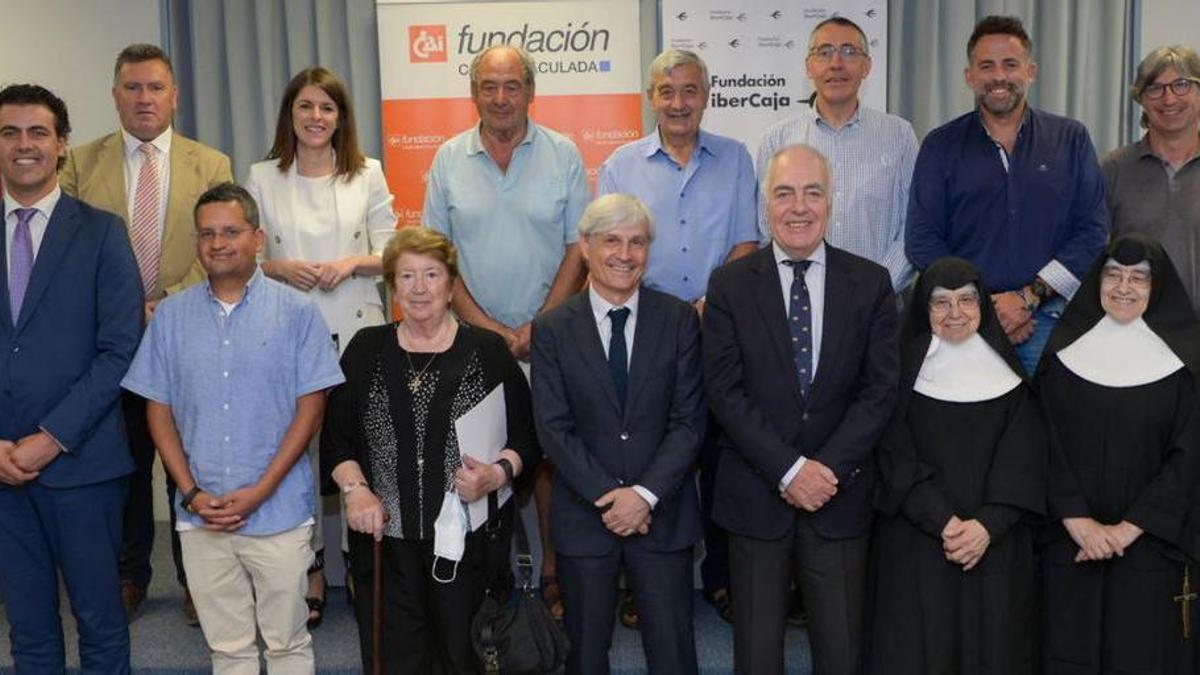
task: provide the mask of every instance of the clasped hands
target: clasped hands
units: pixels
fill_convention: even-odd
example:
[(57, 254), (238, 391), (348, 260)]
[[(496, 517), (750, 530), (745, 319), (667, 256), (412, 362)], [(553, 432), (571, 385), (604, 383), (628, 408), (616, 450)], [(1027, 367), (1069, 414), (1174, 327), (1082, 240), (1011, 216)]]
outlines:
[(642, 535), (648, 534), (652, 518), (649, 503), (631, 487), (618, 487), (604, 494), (593, 504), (602, 510), (602, 519), (604, 524), (610, 531), (618, 536), (627, 537), (636, 533)]
[(979, 563), (990, 543), (990, 535), (986, 528), (976, 519), (962, 520), (955, 515), (948, 521), (941, 534), (945, 558), (950, 562), (961, 565), (964, 572), (971, 570)]
[(344, 258), (339, 260), (324, 262), (314, 262), (295, 259), (273, 261), (273, 265), (287, 282), (298, 289), (306, 292), (316, 287), (324, 291), (331, 291), (353, 274), (356, 267), (356, 261), (352, 258)]
[(1017, 345), (1026, 341), (1033, 333), (1036, 326), (1036, 322), (1024, 299), (1020, 294), (1014, 291), (993, 294), (991, 298), (1000, 324), (1011, 344)]
[(823, 507), (837, 492), (838, 479), (833, 471), (815, 459), (807, 458), (781, 495), (788, 504), (795, 508), (801, 508), (813, 513)]
[(42, 469), (58, 456), (62, 450), (48, 433), (39, 431), (15, 442), (0, 439), (0, 482), (13, 486), (20, 486), (36, 478)]
[(1110, 559), (1114, 555), (1122, 557), (1126, 549), (1134, 543), (1143, 532), (1141, 528), (1134, 524), (1124, 520), (1114, 525), (1104, 525), (1089, 517), (1071, 517), (1062, 520), (1065, 529), (1080, 549), (1074, 559), (1075, 563)]
[(215, 495), (201, 489), (188, 504), (187, 510), (201, 517), (204, 521), (203, 526), (209, 530), (229, 532), (235, 531), (243, 527), (250, 516), (270, 495), (270, 491), (260, 485), (257, 484), (237, 489), (223, 495)]

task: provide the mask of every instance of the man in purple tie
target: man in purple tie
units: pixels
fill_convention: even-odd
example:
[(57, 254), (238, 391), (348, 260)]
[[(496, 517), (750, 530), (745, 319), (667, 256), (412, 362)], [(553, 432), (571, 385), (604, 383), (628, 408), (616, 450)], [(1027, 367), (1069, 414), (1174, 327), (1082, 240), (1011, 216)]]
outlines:
[(65, 658), (59, 610), (58, 577), (63, 577), (78, 627), (80, 664), (84, 672), (129, 673), (128, 628), (119, 592), (117, 567), (127, 475), (134, 469), (121, 423), (119, 383), (130, 363), (140, 337), (142, 290), (134, 255), (120, 219), (62, 194), (56, 173), (66, 154), (69, 125), (65, 103), (38, 85), (20, 84), (0, 89), (0, 176), (3, 180), (4, 237), (0, 239), (0, 441), (0, 582), (11, 627), (12, 655), (16, 672), (47, 673), (64, 672)]

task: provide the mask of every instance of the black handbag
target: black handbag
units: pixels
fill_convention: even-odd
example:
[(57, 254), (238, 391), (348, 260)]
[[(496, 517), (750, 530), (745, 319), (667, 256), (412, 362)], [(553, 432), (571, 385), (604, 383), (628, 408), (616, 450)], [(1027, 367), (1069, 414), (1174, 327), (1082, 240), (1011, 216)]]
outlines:
[[(473, 647), (482, 664), (485, 673), (511, 675), (557, 673), (564, 667), (571, 646), (562, 626), (556, 622), (532, 585), (533, 560), (521, 514), (514, 509), (514, 541), (516, 546), (517, 578), (516, 586), (506, 589), (490, 586), (472, 622), (471, 637)], [(507, 561), (496, 561), (498, 546), (489, 546), (488, 564), (504, 565)], [(512, 578), (509, 574), (489, 574), (489, 579)]]

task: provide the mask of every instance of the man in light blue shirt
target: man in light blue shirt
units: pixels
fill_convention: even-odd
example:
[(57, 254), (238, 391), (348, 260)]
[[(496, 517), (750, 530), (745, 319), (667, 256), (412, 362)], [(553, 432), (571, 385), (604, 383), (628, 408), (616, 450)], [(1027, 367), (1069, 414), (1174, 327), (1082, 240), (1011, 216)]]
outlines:
[[(766, 130), (758, 150), (756, 166), (761, 177), (770, 158), (781, 148), (801, 142), (820, 151), (828, 160), (832, 174), (833, 206), (826, 236), (828, 243), (887, 267), (895, 290), (899, 293), (910, 284), (915, 270), (904, 255), (904, 231), (909, 190), (918, 144), (911, 124), (902, 118), (863, 106), (858, 95), (862, 83), (872, 70), (866, 35), (856, 23), (843, 17), (833, 17), (818, 24), (811, 34), (806, 69), (815, 89), (811, 105), (798, 116), (781, 122)], [(760, 229), (764, 239), (770, 238), (764, 209), (760, 209)]]
[(456, 280), (451, 307), (466, 322), (501, 333), (516, 357), (528, 361), (531, 320), (540, 312), (555, 306), (579, 288), (585, 274), (574, 228), (589, 200), (581, 154), (569, 138), (529, 121), (528, 108), (534, 96), (535, 64), (526, 52), (515, 46), (499, 46), (486, 49), (475, 58), (470, 68), (471, 94), (480, 117), (480, 124), (455, 136), (440, 147), (430, 168), (423, 213), (423, 224), (448, 236), (459, 251), (460, 278)]
[(648, 208), (656, 221), (657, 238), (649, 260), (644, 284), (696, 304), (703, 297), (711, 271), (722, 264), (752, 252), (757, 248), (755, 179), (750, 155), (741, 141), (701, 131), (701, 120), (708, 101), (709, 79), (706, 65), (694, 52), (671, 48), (657, 56), (650, 66), (646, 96), (657, 123), (653, 133), (617, 149), (601, 166), (598, 194), (623, 193), (637, 196)]
[(315, 305), (300, 294), (263, 275), (255, 260), (264, 243), (255, 202), (243, 188), (228, 182), (208, 190), (194, 207), (198, 255), (209, 280), (168, 298), (158, 307), (122, 386), (148, 399), (149, 427), (165, 467), (179, 487), (176, 507), (184, 561), (199, 620), (212, 653), (214, 673), (258, 672), (256, 633), (262, 633), (270, 671), (314, 673), (305, 591), (313, 553), (309, 544), (315, 486), (307, 462), (298, 462), (319, 425), (325, 405), (325, 390), (344, 381), (327, 327)]

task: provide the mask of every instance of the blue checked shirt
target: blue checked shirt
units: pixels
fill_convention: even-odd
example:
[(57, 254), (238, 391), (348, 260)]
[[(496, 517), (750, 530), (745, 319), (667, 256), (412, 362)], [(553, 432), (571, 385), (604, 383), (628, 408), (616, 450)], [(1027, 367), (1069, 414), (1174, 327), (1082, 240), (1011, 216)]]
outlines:
[[(193, 477), (204, 490), (217, 496), (256, 483), (267, 469), (295, 415), (297, 398), (344, 382), (330, 333), (315, 304), (298, 292), (264, 276), (260, 268), (249, 281), (243, 299), (228, 313), (212, 294), (208, 283), (198, 284), (161, 302), (121, 386), (150, 400), (170, 406)], [(312, 517), (314, 494), (312, 471), (303, 458), (294, 465), (272, 496), (251, 515), (239, 534), (268, 535), (293, 529)], [(175, 507), (179, 521), (201, 527), (203, 519), (180, 508), (178, 494)]]
[[(894, 289), (899, 292), (911, 282), (915, 270), (905, 256), (905, 224), (909, 191), (918, 145), (911, 124), (902, 118), (865, 107), (860, 103), (854, 117), (840, 129), (835, 129), (820, 118), (814, 105), (804, 109), (799, 116), (784, 120), (766, 130), (759, 147), (756, 164), (759, 180), (764, 182), (768, 162), (773, 154), (787, 145), (801, 143), (814, 147), (829, 160), (831, 171), (832, 209), (825, 238), (832, 245), (873, 261), (888, 269)], [(759, 221), (762, 240), (771, 239), (763, 198)]]

